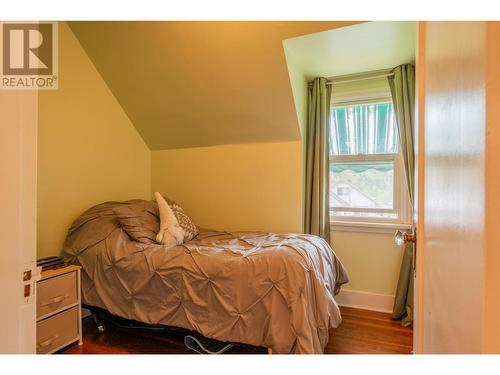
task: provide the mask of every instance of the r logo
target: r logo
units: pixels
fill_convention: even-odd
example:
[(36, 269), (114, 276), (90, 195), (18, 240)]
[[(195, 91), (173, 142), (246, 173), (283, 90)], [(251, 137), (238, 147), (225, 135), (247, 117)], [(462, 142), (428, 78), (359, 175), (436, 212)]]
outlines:
[(52, 54), (53, 25), (44, 23), (38, 24), (13, 24), (5, 23), (3, 27), (3, 75), (48, 75), (52, 74)]

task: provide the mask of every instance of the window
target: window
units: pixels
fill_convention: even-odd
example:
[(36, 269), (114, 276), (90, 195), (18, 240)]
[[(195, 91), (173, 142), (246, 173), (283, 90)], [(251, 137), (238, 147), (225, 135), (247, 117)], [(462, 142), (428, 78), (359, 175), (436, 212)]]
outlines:
[(333, 106), (331, 113), (330, 154), (330, 210), (333, 224), (344, 223), (365, 224), (369, 226), (395, 224), (404, 224), (409, 222), (409, 205), (404, 172), (398, 145), (397, 127), (392, 103), (388, 100), (364, 104), (348, 104)]

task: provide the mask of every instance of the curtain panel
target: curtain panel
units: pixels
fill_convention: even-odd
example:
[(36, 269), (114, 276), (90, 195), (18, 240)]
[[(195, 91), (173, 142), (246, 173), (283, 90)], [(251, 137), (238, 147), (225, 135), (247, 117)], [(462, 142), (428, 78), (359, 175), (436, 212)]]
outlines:
[(305, 219), (304, 217), (305, 232), (323, 237), (329, 244), (330, 236), (329, 182), (329, 150), (331, 85), (327, 85), (327, 78), (316, 78), (309, 88), (308, 97), (308, 112), (306, 138), (306, 154), (305, 203)]
[[(388, 77), (398, 129), (399, 142), (404, 162), (406, 179), (409, 197), (413, 211), (414, 197), (414, 174), (415, 166), (414, 143), (414, 121), (415, 99), (415, 69), (413, 65), (409, 64), (397, 66), (393, 71), (394, 75)], [(414, 243), (409, 243), (405, 246), (396, 292), (392, 315), (392, 319), (401, 319), (404, 326), (412, 325), (413, 319), (414, 251)]]

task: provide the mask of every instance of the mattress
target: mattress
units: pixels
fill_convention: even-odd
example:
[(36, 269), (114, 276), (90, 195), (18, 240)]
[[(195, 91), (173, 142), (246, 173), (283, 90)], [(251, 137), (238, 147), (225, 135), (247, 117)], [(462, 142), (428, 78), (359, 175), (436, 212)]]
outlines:
[(75, 221), (69, 231), (64, 247), (65, 256), (82, 267), (82, 301), (86, 304), (106, 309), (114, 315), (151, 324), (160, 324), (194, 330), (209, 338), (230, 342), (237, 342), (270, 348), (273, 353), (322, 353), (328, 341), (330, 328), (336, 328), (341, 322), (341, 315), (334, 297), (348, 280), (347, 272), (329, 245), (322, 239), (314, 235), (246, 232), (233, 233), (207, 230), (201, 230), (197, 237), (182, 245), (167, 249), (163, 245), (138, 243), (132, 240), (120, 226), (112, 210), (120, 202), (107, 202), (88, 210)]

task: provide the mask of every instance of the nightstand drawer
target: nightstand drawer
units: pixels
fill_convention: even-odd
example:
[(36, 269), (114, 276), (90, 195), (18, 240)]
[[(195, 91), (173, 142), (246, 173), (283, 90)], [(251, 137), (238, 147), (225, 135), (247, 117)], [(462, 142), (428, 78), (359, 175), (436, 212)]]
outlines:
[(64, 308), (70, 305), (78, 302), (77, 279), (77, 272), (70, 272), (59, 276), (40, 281), (37, 284), (37, 318), (42, 317)]
[(44, 320), (37, 322), (37, 354), (42, 354), (49, 353), (79, 339), (79, 321), (78, 305)]

